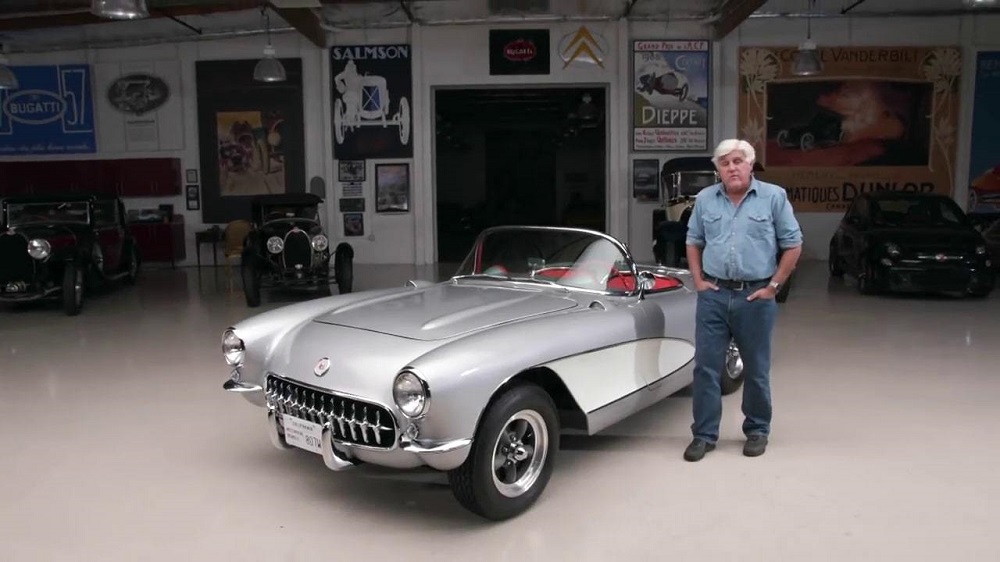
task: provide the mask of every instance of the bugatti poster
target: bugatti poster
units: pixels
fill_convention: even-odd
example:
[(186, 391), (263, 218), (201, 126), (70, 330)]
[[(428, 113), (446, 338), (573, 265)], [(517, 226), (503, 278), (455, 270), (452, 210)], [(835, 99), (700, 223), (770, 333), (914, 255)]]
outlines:
[(817, 76), (797, 77), (790, 72), (796, 48), (764, 48), (750, 47), (741, 49), (739, 63), (738, 134), (752, 143), (765, 170), (758, 177), (785, 187), (797, 212), (843, 212), (857, 195), (866, 191), (899, 190), (953, 194), (955, 150), (959, 103), (960, 49), (953, 47), (834, 47), (818, 49), (824, 70)]
[(642, 40), (633, 42), (633, 151), (704, 151), (709, 149), (710, 105), (710, 43), (706, 41), (681, 41)]
[(390, 45), (335, 46), (330, 48), (332, 85), (334, 146), (333, 155), (335, 159), (356, 160), (378, 158), (412, 158), (412, 73), (410, 44)]

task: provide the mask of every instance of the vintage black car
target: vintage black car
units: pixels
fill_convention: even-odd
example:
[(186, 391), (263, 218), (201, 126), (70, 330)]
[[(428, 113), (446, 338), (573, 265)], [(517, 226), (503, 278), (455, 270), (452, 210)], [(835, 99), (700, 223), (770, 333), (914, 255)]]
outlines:
[(843, 115), (828, 109), (819, 108), (807, 122), (783, 129), (778, 132), (776, 139), (779, 146), (786, 148), (798, 148), (805, 151), (818, 147), (830, 146), (843, 142), (845, 136), (845, 132), (842, 127), (843, 123)]
[[(687, 227), (698, 192), (721, 181), (710, 157), (675, 157), (665, 162), (661, 170), (661, 191), (660, 200), (661, 208), (653, 210), (653, 247), (654, 259), (658, 265), (687, 268), (686, 247)], [(795, 276), (794, 269), (791, 275), (781, 287), (775, 297), (776, 302), (786, 302)], [(754, 162), (754, 172), (763, 171), (763, 166), (758, 162)], [(782, 252), (779, 250), (778, 261)]]
[(329, 241), (320, 223), (318, 208), (323, 199), (310, 193), (258, 195), (251, 200), (252, 228), (245, 241), (241, 269), (247, 306), (255, 307), (260, 305), (262, 289), (286, 288), (317, 289), (329, 293), (331, 283), (337, 283), (340, 294), (352, 292), (354, 249), (345, 242), (339, 244), (334, 251), (333, 277), (331, 279)]
[(17, 196), (0, 199), (0, 303), (20, 303), (60, 298), (67, 315), (80, 314), (86, 290), (120, 279), (129, 284), (136, 283), (141, 261), (139, 249), (126, 227), (124, 204), (113, 195), (86, 195), (75, 194), (64, 196)]
[(881, 191), (858, 195), (847, 210), (830, 242), (828, 265), (831, 276), (840, 277), (846, 273), (855, 277), (859, 293), (870, 294), (886, 291), (958, 293), (978, 297), (986, 297), (995, 285), (995, 276), (986, 242), (963, 211), (950, 197), (939, 194), (923, 194), (908, 192)]

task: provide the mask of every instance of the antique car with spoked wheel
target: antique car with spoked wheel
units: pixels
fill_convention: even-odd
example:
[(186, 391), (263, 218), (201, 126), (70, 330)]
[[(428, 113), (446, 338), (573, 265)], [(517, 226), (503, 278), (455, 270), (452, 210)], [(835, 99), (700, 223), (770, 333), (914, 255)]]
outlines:
[(87, 290), (117, 280), (132, 284), (136, 282), (141, 262), (140, 253), (135, 241), (126, 228), (124, 206), (120, 199), (111, 195), (73, 195), (61, 196), (14, 196), (0, 199), (0, 303), (23, 303), (49, 299), (60, 299), (67, 316), (80, 314)]
[[(443, 282), (411, 281), (400, 287), (333, 296), (283, 307), (245, 319), (224, 331), (221, 350), (232, 374), (223, 386), (264, 410), (270, 441), (280, 449), (299, 448), (317, 454), (332, 471), (385, 467), (401, 471), (430, 470), (447, 475), (454, 497), (467, 509), (489, 520), (503, 520), (524, 512), (538, 499), (553, 473), (562, 432), (571, 431), (592, 435), (688, 386), (693, 380), (696, 293), (688, 270), (636, 263), (625, 245), (605, 233), (572, 227), (509, 226), (484, 229), (455, 275)], [(732, 346), (720, 384), (725, 395), (740, 389), (744, 375), (738, 350)]]
[(307, 193), (258, 195), (251, 202), (252, 221), (253, 227), (247, 236), (242, 254), (241, 272), (246, 302), (249, 307), (260, 306), (262, 289), (308, 289), (329, 292), (331, 283), (336, 283), (341, 294), (351, 292), (353, 283), (353, 248), (345, 242), (340, 243), (333, 253), (334, 264), (331, 278), (329, 241), (321, 225), (319, 214), (320, 197)]
[(952, 198), (943, 194), (884, 191), (857, 195), (845, 213), (830, 242), (828, 264), (831, 277), (854, 276), (858, 291), (863, 294), (886, 292), (938, 292), (980, 297), (988, 296), (995, 286), (996, 274), (986, 240)]

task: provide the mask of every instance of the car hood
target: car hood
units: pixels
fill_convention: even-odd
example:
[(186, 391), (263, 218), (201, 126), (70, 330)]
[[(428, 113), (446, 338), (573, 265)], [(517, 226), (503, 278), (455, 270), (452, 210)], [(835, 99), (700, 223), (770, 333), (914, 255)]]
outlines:
[(57, 224), (29, 224), (15, 227), (6, 231), (0, 231), (0, 234), (12, 231), (28, 239), (43, 239), (50, 240), (57, 237), (66, 236), (78, 237), (81, 233), (90, 229), (90, 225), (73, 224), (69, 223)]
[(321, 226), (315, 221), (307, 219), (280, 219), (268, 222), (262, 225), (261, 230), (268, 235), (284, 235), (294, 228), (297, 228), (313, 235), (321, 233)]
[(874, 230), (873, 233), (877, 239), (883, 242), (892, 242), (902, 246), (928, 249), (945, 248), (968, 247), (983, 243), (981, 235), (973, 230), (960, 227), (942, 227), (899, 228), (887, 228)]
[(571, 309), (577, 306), (576, 302), (565, 294), (555, 292), (551, 289), (517, 288), (475, 284), (438, 284), (421, 290), (367, 300), (340, 308), (315, 318), (318, 323), (349, 327), (418, 340), (437, 340), (455, 337), (487, 328)]

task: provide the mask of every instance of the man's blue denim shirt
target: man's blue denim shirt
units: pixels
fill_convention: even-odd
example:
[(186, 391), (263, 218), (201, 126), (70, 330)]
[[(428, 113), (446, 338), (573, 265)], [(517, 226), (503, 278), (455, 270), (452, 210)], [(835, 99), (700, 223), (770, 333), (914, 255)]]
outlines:
[(698, 193), (688, 226), (686, 244), (702, 247), (702, 270), (706, 276), (731, 280), (757, 280), (770, 278), (776, 271), (779, 248), (788, 249), (802, 244), (802, 232), (784, 189), (776, 185), (753, 179), (747, 193), (738, 207), (734, 206), (721, 183), (706, 187)]

